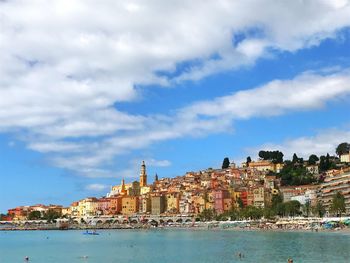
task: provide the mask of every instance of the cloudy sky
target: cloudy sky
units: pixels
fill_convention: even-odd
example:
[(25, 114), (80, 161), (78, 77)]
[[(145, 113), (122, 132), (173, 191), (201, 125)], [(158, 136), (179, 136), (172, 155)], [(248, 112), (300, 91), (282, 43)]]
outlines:
[(9, 207), (39, 203), (60, 203), (67, 205), (72, 201), (88, 196), (100, 196), (124, 177), (130, 182), (138, 177), (140, 161), (146, 160), (150, 181), (157, 172), (161, 178), (181, 175), (188, 171), (220, 166), (225, 155), (238, 162), (262, 149), (281, 149), (288, 158), (294, 153), (306, 157), (311, 154), (333, 154), (337, 143), (350, 140), (350, 0), (232, 1), (126, 1), (104, 0), (98, 2), (89, 0), (0, 0), (0, 208), (3, 213)]

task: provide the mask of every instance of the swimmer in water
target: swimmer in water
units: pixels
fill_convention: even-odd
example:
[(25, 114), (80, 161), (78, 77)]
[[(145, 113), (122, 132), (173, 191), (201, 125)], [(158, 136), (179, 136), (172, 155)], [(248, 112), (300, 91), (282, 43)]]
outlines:
[(27, 261), (29, 261), (29, 257), (27, 256), (25, 256), (24, 260)]
[(243, 256), (244, 258), (244, 256), (241, 252), (237, 252), (236, 255), (238, 257), (240, 258), (238, 259), (242, 259)]

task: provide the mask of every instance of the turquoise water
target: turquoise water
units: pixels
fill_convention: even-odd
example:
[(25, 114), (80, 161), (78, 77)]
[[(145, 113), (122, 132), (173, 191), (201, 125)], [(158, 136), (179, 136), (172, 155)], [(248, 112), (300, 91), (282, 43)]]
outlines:
[[(100, 231), (100, 235), (96, 236), (83, 235), (81, 231), (50, 231), (0, 232), (0, 263), (9, 263), (24, 262), (24, 256), (30, 256), (30, 262), (41, 263), (73, 263), (77, 262), (92, 263), (126, 263), (130, 262), (151, 263), (199, 263), (234, 262), (287, 262), (288, 257), (292, 257), (295, 262), (350, 262), (350, 233), (320, 233), (274, 232), (213, 231), (163, 230), (109, 230), (107, 231)], [(237, 257), (238, 250), (246, 256), (241, 259)], [(85, 255), (89, 257), (84, 259)]]

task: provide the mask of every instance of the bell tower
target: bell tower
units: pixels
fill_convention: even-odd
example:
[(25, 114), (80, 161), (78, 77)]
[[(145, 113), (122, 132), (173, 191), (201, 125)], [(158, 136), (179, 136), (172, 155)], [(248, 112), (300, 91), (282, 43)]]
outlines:
[(125, 188), (125, 181), (123, 177), (122, 181), (120, 194), (122, 195), (126, 195), (127, 193), (126, 189)]
[(148, 186), (147, 185), (147, 179), (146, 166), (144, 161), (142, 161), (140, 176), (140, 187)]

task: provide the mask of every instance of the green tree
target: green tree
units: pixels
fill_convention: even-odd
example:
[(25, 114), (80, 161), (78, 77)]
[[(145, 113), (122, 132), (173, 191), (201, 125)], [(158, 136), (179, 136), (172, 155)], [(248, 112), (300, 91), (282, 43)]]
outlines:
[(301, 165), (296, 165), (292, 162), (288, 161), (286, 161), (284, 166), (280, 172), (278, 176), (280, 176), (282, 185), (303, 185), (312, 183), (316, 181), (315, 177), (303, 166)]
[(41, 212), (39, 211), (31, 211), (28, 215), (28, 220), (36, 220), (41, 219)]
[(227, 169), (229, 167), (230, 163), (229, 158), (227, 157), (225, 157), (222, 164), (222, 169)]
[(327, 153), (325, 161), (325, 165), (327, 170), (331, 168), (331, 164), (330, 157), (329, 153)]
[(320, 161), (319, 168), (320, 172), (324, 172), (330, 169), (332, 169), (336, 167), (336, 166), (335, 162), (331, 160), (330, 155), (329, 156), (328, 152), (326, 156), (322, 156), (320, 157)]
[(311, 204), (309, 200), (307, 200), (304, 206), (303, 206), (305, 214), (306, 214), (306, 217), (310, 217), (309, 216), (311, 209)]
[(251, 219), (260, 219), (263, 215), (263, 209), (252, 206), (248, 206), (244, 208), (240, 211), (240, 218)]
[(213, 220), (216, 216), (216, 214), (214, 210), (212, 209), (204, 209), (199, 215), (199, 219), (200, 217), (201, 221), (209, 221)]
[(345, 208), (345, 199), (342, 193), (338, 191), (334, 196), (333, 195), (332, 202), (330, 207), (330, 211), (338, 216), (342, 217), (341, 216), (341, 214), (346, 211)]
[(325, 161), (326, 157), (324, 156), (320, 156), (320, 160), (319, 167), (320, 172), (328, 171), (327, 170), (327, 169)]
[(299, 159), (297, 155), (295, 154), (297, 153), (294, 153), (292, 159), (292, 163), (295, 164), (299, 162)]
[(263, 215), (265, 219), (272, 219), (274, 218), (276, 214), (274, 210), (273, 209), (269, 207), (265, 207), (263, 211)]
[(283, 161), (283, 156), (284, 156), (282, 152), (278, 151), (266, 151), (260, 150), (258, 154), (261, 159), (265, 160), (269, 160), (273, 162), (274, 163), (282, 163)]
[(248, 155), (246, 162), (246, 163), (248, 167), (249, 163), (253, 162), (252, 161), (251, 157), (249, 156)]
[(266, 155), (266, 151), (260, 150), (262, 151), (259, 151), (258, 155), (260, 158), (265, 160), (267, 156)]
[(241, 210), (244, 206), (243, 199), (242, 201), (241, 197), (238, 197), (237, 199), (237, 203), (240, 209), (241, 207)]
[(0, 214), (0, 221), (4, 221), (4, 220), (6, 216), (5, 214)]
[(316, 164), (319, 160), (320, 159), (316, 156), (318, 155), (313, 154), (309, 156), (308, 163), (310, 165), (316, 165)]
[(281, 152), (277, 151), (276, 158), (276, 163), (283, 163), (283, 158), (284, 154)]
[(313, 214), (320, 216), (318, 217), (323, 217), (326, 212), (326, 211), (323, 205), (319, 200), (313, 208), (312, 206), (312, 210)]
[(296, 200), (292, 200), (285, 203), (285, 214), (289, 216), (293, 216), (298, 215), (300, 214), (300, 210), (301, 206), (300, 202)]
[(52, 209), (50, 209), (45, 213), (43, 218), (49, 222), (55, 222), (56, 219), (61, 217), (61, 214), (58, 212)]
[(336, 150), (336, 154), (339, 156), (343, 154), (349, 153), (350, 149), (350, 144), (346, 142), (342, 142), (344, 143), (340, 143), (337, 147)]
[(272, 196), (271, 205), (272, 209), (276, 209), (279, 204), (283, 203), (283, 198), (281, 194), (276, 194), (278, 195), (274, 195)]

